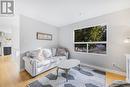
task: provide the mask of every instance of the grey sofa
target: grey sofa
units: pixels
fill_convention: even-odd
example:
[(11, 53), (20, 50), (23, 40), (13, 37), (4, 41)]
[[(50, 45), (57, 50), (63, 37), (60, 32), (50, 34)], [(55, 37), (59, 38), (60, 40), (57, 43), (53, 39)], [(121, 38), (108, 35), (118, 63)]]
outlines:
[[(68, 59), (69, 54), (68, 50), (67, 50), (63, 48), (53, 48), (49, 49), (43, 48), (44, 49), (39, 49), (31, 51), (29, 51), (25, 52), (25, 56), (23, 58), (25, 66), (25, 70), (33, 77), (44, 72), (57, 66), (57, 65), (60, 61), (64, 61), (64, 60)], [(39, 58), (40, 55), (40, 60)]]

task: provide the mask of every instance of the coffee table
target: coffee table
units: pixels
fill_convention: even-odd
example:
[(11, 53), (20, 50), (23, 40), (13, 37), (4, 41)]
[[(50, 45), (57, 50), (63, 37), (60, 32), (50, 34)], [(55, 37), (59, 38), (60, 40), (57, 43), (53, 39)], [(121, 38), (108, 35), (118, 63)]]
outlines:
[(69, 70), (74, 67), (79, 66), (79, 70), (80, 68), (80, 61), (76, 59), (69, 59), (67, 60), (61, 61), (57, 66), (57, 79), (58, 77), (58, 73), (59, 69), (61, 69), (65, 71), (66, 75), (66, 80), (68, 83), (68, 78), (67, 80)]

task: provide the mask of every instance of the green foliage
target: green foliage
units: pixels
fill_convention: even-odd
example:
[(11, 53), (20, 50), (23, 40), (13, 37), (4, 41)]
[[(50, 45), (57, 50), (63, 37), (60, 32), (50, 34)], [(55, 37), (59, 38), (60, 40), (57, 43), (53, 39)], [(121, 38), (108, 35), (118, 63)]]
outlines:
[(95, 26), (93, 27), (85, 28), (83, 29), (75, 30), (75, 42), (86, 42), (99, 41), (106, 41), (106, 25), (105, 27), (103, 26)]
[(101, 41), (102, 39), (102, 35), (103, 31), (101, 26), (95, 26), (97, 27), (93, 27), (90, 32), (90, 33), (89, 37), (90, 35), (89, 40), (92, 41)]

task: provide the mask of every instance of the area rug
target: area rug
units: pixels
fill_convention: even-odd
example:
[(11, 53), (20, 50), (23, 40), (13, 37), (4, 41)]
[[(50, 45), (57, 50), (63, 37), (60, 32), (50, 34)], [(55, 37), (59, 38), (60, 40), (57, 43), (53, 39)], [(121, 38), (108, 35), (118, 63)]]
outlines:
[(103, 72), (97, 71), (99, 70), (95, 70), (88, 68), (81, 68), (79, 71), (78, 67), (74, 67), (76, 68), (70, 69), (67, 79), (68, 77), (68, 82), (66, 82), (66, 75), (64, 71), (62, 70), (59, 71), (59, 74), (57, 80), (56, 77), (56, 71), (53, 72), (47, 75), (47, 76), (33, 82), (28, 85), (28, 87), (105, 87), (105, 73)]

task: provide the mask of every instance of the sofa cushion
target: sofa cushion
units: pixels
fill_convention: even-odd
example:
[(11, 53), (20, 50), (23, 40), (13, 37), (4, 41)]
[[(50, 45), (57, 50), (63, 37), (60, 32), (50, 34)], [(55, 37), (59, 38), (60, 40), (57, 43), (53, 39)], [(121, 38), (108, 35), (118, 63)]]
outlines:
[(43, 50), (41, 49), (40, 48), (38, 56), (39, 57), (35, 58), (41, 61), (45, 60), (46, 59), (43, 54)]
[(32, 51), (30, 51), (26, 52), (26, 56), (33, 59), (37, 59), (41, 61), (45, 59), (42, 53), (42, 50), (40, 49)]
[(54, 60), (52, 61), (58, 61), (67, 59), (66, 56), (57, 56), (50, 58)]
[(37, 68), (38, 68), (51, 64), (51, 60), (46, 59), (42, 61), (39, 61), (37, 64)]
[(44, 56), (41, 56), (34, 58), (40, 61), (46, 60), (45, 59), (45, 57)]
[(43, 54), (45, 58), (49, 58), (52, 57), (52, 53), (51, 49), (43, 49)]
[(53, 57), (46, 59), (42, 61), (39, 61), (37, 65), (37, 69), (38, 68), (45, 66), (48, 66), (52, 64), (52, 63), (56, 63), (57, 61), (57, 63), (63, 60), (66, 60), (67, 59), (66, 56), (56, 56), (54, 57)]
[(56, 57), (56, 54), (57, 48), (51, 48), (53, 58), (55, 55)]
[(56, 56), (65, 56), (66, 54), (66, 50), (63, 48), (58, 48), (56, 54)]

